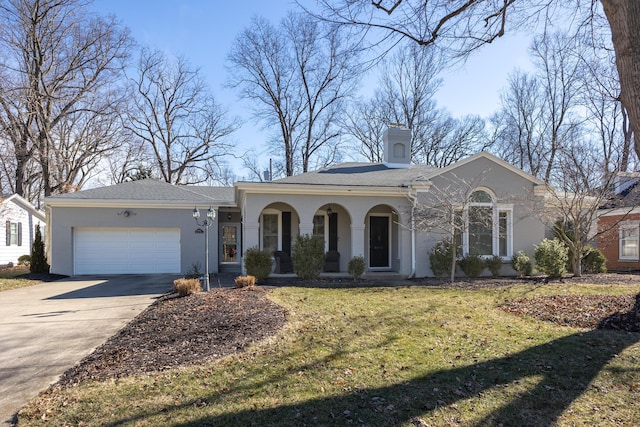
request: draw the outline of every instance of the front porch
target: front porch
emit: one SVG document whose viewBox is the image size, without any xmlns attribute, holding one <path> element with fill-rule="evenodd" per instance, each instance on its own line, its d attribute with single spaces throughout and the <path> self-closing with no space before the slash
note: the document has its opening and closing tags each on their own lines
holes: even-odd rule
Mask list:
<svg viewBox="0 0 640 427">
<path fill-rule="evenodd" d="M 410 233 L 407 221 L 408 201 L 404 196 L 386 200 L 392 203 L 380 203 L 378 197 L 353 197 L 339 196 L 279 195 L 280 201 L 274 202 L 261 195 L 252 195 L 245 200 L 242 228 L 242 250 L 254 247 L 265 249 L 281 259 L 290 257 L 296 235 L 313 235 L 322 237 L 325 243 L 325 266 L 323 270 L 323 277 L 348 277 L 348 263 L 354 257 L 359 256 L 365 259 L 366 273 L 393 273 L 408 276 L 411 270 L 411 254 Z M 275 269 L 275 273 L 292 273 L 292 269 L 284 269 L 279 262 Z"/>
</svg>

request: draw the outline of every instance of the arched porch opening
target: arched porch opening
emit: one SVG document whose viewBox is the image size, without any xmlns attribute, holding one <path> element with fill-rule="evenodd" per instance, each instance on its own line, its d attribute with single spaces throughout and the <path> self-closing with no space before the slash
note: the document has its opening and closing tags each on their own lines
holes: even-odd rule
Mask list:
<svg viewBox="0 0 640 427">
<path fill-rule="evenodd" d="M 344 272 L 348 270 L 348 264 L 351 252 L 351 216 L 346 208 L 340 204 L 334 203 L 326 203 L 318 208 L 314 213 L 312 221 L 313 227 L 312 234 L 321 237 L 325 243 L 325 262 L 323 271 L 328 273 L 335 272 Z"/>
</svg>

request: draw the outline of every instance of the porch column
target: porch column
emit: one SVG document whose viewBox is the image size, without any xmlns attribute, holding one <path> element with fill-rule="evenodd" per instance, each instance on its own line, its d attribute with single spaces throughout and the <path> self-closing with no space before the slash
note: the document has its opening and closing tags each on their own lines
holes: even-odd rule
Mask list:
<svg viewBox="0 0 640 427">
<path fill-rule="evenodd" d="M 246 271 L 244 263 L 244 251 L 250 248 L 255 247 L 259 247 L 259 241 L 260 243 L 259 234 L 259 222 L 246 222 L 246 220 L 243 224 L 242 243 L 242 247 L 243 251 L 242 256 L 242 273 L 246 275 Z"/>
<path fill-rule="evenodd" d="M 302 236 L 307 235 L 312 236 L 313 234 L 313 229 L 314 227 L 312 221 L 311 223 L 305 222 L 301 222 L 299 225 L 299 234 Z"/>
<path fill-rule="evenodd" d="M 364 257 L 365 253 L 365 225 L 363 224 L 361 225 L 351 224 L 351 257 L 359 256 Z"/>
</svg>

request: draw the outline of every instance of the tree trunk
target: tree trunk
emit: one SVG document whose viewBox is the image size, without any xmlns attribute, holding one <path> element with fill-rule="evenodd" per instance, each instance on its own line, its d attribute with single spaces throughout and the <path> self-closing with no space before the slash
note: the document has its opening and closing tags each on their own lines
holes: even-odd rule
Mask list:
<svg viewBox="0 0 640 427">
<path fill-rule="evenodd" d="M 620 100 L 628 112 L 629 124 L 635 135 L 640 134 L 640 68 L 637 64 L 640 64 L 640 0 L 601 0 L 612 34 L 613 43 L 616 55 L 616 61 L 621 87 Z M 640 140 L 636 137 L 634 149 L 640 156 Z"/>
</svg>

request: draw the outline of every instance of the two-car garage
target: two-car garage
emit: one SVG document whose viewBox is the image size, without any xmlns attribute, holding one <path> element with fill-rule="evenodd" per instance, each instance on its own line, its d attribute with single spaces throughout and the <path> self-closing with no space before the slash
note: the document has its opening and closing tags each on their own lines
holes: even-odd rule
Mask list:
<svg viewBox="0 0 640 427">
<path fill-rule="evenodd" d="M 180 228 L 90 227 L 73 228 L 73 253 L 74 274 L 138 274 L 161 273 L 181 273 L 181 255 Z"/>
</svg>

